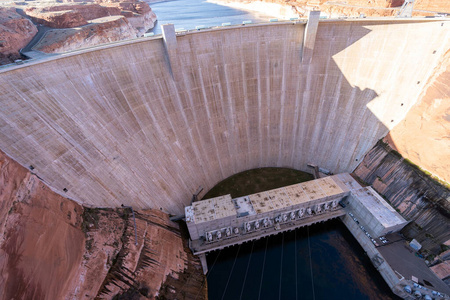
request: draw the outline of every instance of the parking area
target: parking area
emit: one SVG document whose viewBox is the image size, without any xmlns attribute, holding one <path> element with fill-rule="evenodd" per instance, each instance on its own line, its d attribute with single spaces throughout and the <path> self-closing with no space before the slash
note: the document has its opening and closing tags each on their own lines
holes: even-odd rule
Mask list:
<svg viewBox="0 0 450 300">
<path fill-rule="evenodd" d="M 394 233 L 387 236 L 388 243 L 379 246 L 377 249 L 382 255 L 393 269 L 407 279 L 412 279 L 412 275 L 418 279 L 418 283 L 423 286 L 432 290 L 436 290 L 450 295 L 450 287 L 449 287 L 433 273 L 425 263 L 424 259 L 416 256 L 415 251 L 409 246 L 407 241 L 398 233 Z"/>
<path fill-rule="evenodd" d="M 348 214 L 359 227 L 364 233 L 371 241 L 376 247 L 380 246 L 381 245 L 385 245 L 389 243 L 391 241 L 390 240 L 383 236 L 383 237 L 376 238 L 372 236 L 369 232 L 364 226 L 355 216 L 352 212 L 348 212 Z"/>
</svg>

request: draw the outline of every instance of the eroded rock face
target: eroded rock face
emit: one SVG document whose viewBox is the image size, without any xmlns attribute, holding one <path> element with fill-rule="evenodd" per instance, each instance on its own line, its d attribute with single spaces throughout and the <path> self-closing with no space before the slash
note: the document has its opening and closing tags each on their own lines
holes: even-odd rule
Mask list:
<svg viewBox="0 0 450 300">
<path fill-rule="evenodd" d="M 32 175 L 23 168 L 0 153 L 0 220 L 1 224 L 0 237 L 0 299 L 62 299 L 75 273 L 77 266 L 81 263 L 85 245 L 84 233 L 79 229 L 82 222 L 81 215 L 83 208 L 79 205 L 56 194 L 43 184 L 36 176 Z"/>
<path fill-rule="evenodd" d="M 206 289 L 205 278 L 202 274 L 202 269 L 198 258 L 194 257 L 188 248 L 186 239 L 182 239 L 182 232 L 177 224 L 170 221 L 167 214 L 157 210 L 136 211 L 137 243 L 135 237 L 133 222 L 130 213 L 126 229 L 123 236 L 124 244 L 103 283 L 98 295 L 100 297 L 110 298 L 119 295 L 130 297 L 136 295 L 142 298 L 181 299 L 186 299 L 198 297 L 197 299 L 206 299 Z M 168 287 L 172 287 L 172 291 L 167 292 Z M 179 296 L 183 293 L 184 297 L 177 297 L 177 292 Z"/>
<path fill-rule="evenodd" d="M 359 17 L 362 13 L 366 16 L 379 17 L 383 17 L 396 16 L 398 12 L 398 8 L 402 6 L 405 0 L 356 0 L 338 1 L 316 0 L 231 0 L 213 0 L 219 3 L 243 3 L 247 4 L 256 2 L 275 3 L 290 7 L 300 17 L 307 17 L 309 11 L 315 10 L 319 10 L 331 17 Z M 450 12 L 450 2 L 443 0 L 434 1 L 432 0 L 416 0 L 415 9 L 424 11 L 416 11 L 412 15 L 419 16 L 431 16 L 435 13 L 425 11 Z M 247 7 L 252 10 L 250 6 Z"/>
<path fill-rule="evenodd" d="M 3 64 L 9 63 L 20 57 L 18 51 L 22 48 L 26 46 L 37 32 L 37 28 L 30 20 L 25 18 L 18 14 L 14 8 L 10 8 L 0 7 L 0 65 Z"/>
<path fill-rule="evenodd" d="M 416 105 L 409 111 L 404 120 L 397 125 L 387 136 L 386 141 L 404 157 L 442 179 L 450 183 L 450 75 L 450 50 L 443 57 L 439 65 L 436 67 Z"/>
<path fill-rule="evenodd" d="M 24 12 L 37 23 L 54 28 L 70 28 L 83 26 L 88 24 L 88 21 L 111 16 L 118 16 L 122 15 L 128 18 L 133 19 L 132 24 L 136 28 L 141 27 L 147 30 L 153 28 L 156 16 L 152 11 L 150 7 L 146 2 L 138 1 L 117 2 L 113 1 L 96 3 L 89 1 L 81 3 L 72 3 L 47 5 L 43 4 L 32 6 L 25 8 Z"/>
<path fill-rule="evenodd" d="M 34 175 L 0 152 L 0 299 L 110 299 L 117 295 L 121 295 L 130 299 L 154 299 L 159 296 L 168 299 L 187 297 L 188 298 L 206 299 L 206 284 L 199 260 L 192 255 L 178 225 L 170 221 L 168 215 L 158 210 L 136 211 L 137 241 L 135 238 L 133 220 L 130 209 L 104 209 L 86 208 L 53 192 Z"/>
<path fill-rule="evenodd" d="M 40 9 L 33 7 L 25 10 L 26 14 L 35 22 L 49 27 L 58 28 L 68 28 L 81 26 L 87 24 L 87 21 L 84 17 L 79 11 L 70 9 L 70 10 L 53 11 L 49 11 L 46 9 Z"/>
<path fill-rule="evenodd" d="M 139 37 L 153 27 L 157 17 L 146 2 L 138 0 L 125 1 L 121 0 L 94 1 L 36 0 L 34 1 L 16 3 L 12 2 L 7 4 L 9 8 L 0 8 L 0 64 L 9 63 L 20 57 L 18 51 L 27 45 L 37 32 L 37 28 L 33 23 L 45 26 L 43 31 L 48 27 L 58 29 L 72 29 L 45 34 L 40 38 L 41 44 L 31 49 L 52 53 L 78 49 L 115 41 Z M 28 19 L 16 13 L 16 8 L 23 10 Z"/>
<path fill-rule="evenodd" d="M 76 29 L 72 28 L 51 30 L 46 33 L 46 38 L 41 40 L 38 44 L 35 45 L 34 49 L 48 53 L 57 53 L 79 49 L 105 43 L 127 39 L 131 38 L 135 38 L 138 32 L 124 16 L 113 16 L 97 19 L 93 23 Z"/>
<path fill-rule="evenodd" d="M 403 159 L 398 153 L 394 151 L 386 144 L 380 141 L 365 157 L 363 161 L 357 168 L 354 173 L 367 184 L 371 185 L 376 191 L 387 199 L 393 207 L 397 209 L 405 219 L 412 222 L 405 227 L 401 232 L 410 239 L 415 238 L 422 244 L 423 248 L 433 254 L 438 254 L 443 250 L 442 245 L 446 243 L 450 240 L 450 190 L 437 182 L 425 174 L 416 167 Z"/>
</svg>

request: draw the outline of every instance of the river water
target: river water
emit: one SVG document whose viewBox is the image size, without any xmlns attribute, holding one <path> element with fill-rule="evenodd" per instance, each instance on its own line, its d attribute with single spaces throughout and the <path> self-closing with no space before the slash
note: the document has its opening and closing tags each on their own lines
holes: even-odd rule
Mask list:
<svg viewBox="0 0 450 300">
<path fill-rule="evenodd" d="M 161 33 L 160 25 L 170 23 L 174 24 L 176 29 L 180 29 L 183 28 L 187 30 L 192 29 L 199 25 L 203 25 L 208 27 L 215 26 L 219 26 L 223 23 L 240 24 L 244 21 L 249 20 L 253 22 L 267 22 L 271 17 L 266 15 L 239 10 L 232 8 L 207 2 L 203 0 L 174 0 L 162 2 L 149 3 L 152 9 L 157 16 L 158 20 L 151 32 L 157 34 Z"/>
<path fill-rule="evenodd" d="M 390 299 L 399 299 L 391 291 L 362 249 L 342 223 L 336 219 L 325 223 L 274 236 L 212 253 L 207 256 L 208 264 L 210 269 L 207 280 L 209 300 L 232 299 L 256 299 L 264 300 L 285 299 L 324 300 L 339 299 L 352 300 L 375 299 L 385 300 Z"/>
</svg>

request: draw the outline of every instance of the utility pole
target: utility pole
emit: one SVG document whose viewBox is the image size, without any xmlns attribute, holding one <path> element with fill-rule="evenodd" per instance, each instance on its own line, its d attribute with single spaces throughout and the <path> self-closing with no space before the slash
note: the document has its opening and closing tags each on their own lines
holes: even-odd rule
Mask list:
<svg viewBox="0 0 450 300">
<path fill-rule="evenodd" d="M 135 245 L 138 245 L 137 235 L 137 231 L 135 218 L 135 214 L 133 208 L 130 206 L 126 206 L 122 204 L 121 206 L 124 208 L 129 208 L 131 209 L 134 223 L 135 239 Z"/>
</svg>

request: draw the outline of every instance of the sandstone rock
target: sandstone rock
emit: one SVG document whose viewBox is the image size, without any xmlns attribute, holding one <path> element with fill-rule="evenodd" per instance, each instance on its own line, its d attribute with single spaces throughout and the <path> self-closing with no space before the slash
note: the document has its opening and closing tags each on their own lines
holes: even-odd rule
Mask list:
<svg viewBox="0 0 450 300">
<path fill-rule="evenodd" d="M 433 73 L 425 87 L 423 92 L 415 106 L 413 106 L 406 116 L 404 120 L 391 130 L 386 139 L 392 147 L 396 150 L 404 157 L 447 182 L 450 182 L 450 83 L 450 50 L 443 57 L 440 63 Z"/>
<path fill-rule="evenodd" d="M 258 3 L 275 3 L 283 5 L 287 7 L 292 7 L 297 13 L 298 17 L 306 17 L 309 11 L 318 10 L 333 18 L 340 17 L 358 17 L 362 14 L 373 17 L 383 17 L 396 16 L 398 12 L 398 8 L 403 4 L 404 0 L 355 0 L 339 1 L 315 0 L 212 0 L 218 3 L 224 3 L 231 6 L 236 3 L 245 5 L 240 5 L 241 8 L 253 10 L 251 4 Z M 440 12 L 450 12 L 450 2 L 443 0 L 434 1 L 430 0 L 416 0 L 414 8 L 417 10 L 426 10 Z M 415 16 L 433 16 L 433 12 L 417 11 L 412 14 Z M 289 14 L 285 14 L 285 18 L 290 18 Z"/>
<path fill-rule="evenodd" d="M 33 19 L 37 23 L 54 28 L 68 28 L 81 26 L 87 24 L 87 21 L 108 16 L 117 15 L 121 15 L 121 8 L 114 6 L 102 6 L 98 4 L 90 3 L 85 4 L 57 5 L 38 7 L 30 7 L 25 9 L 25 13 Z"/>
<path fill-rule="evenodd" d="M 154 27 L 156 16 L 147 3 L 138 0 L 134 1 L 106 1 L 75 3 L 69 3 L 59 4 L 51 3 L 51 5 L 42 3 L 38 4 L 34 7 L 29 7 L 24 10 L 27 15 L 37 23 L 54 28 L 72 28 L 74 29 L 48 32 L 34 49 L 50 53 L 67 51 L 109 42 L 127 39 L 142 36 L 145 32 Z"/>
<path fill-rule="evenodd" d="M 441 263 L 434 266 L 430 268 L 436 275 L 438 277 L 443 280 L 444 279 L 450 277 L 450 261 L 445 261 Z"/>
<path fill-rule="evenodd" d="M 135 239 L 133 221 L 129 209 L 106 209 L 86 208 L 53 192 L 33 174 L 0 152 L 0 299 L 110 299 L 117 295 L 139 299 L 153 299 L 160 294 L 165 295 L 167 285 L 177 287 L 178 298 L 185 297 L 189 299 L 207 299 L 205 279 L 198 258 L 193 256 L 187 246 L 187 240 L 182 238 L 182 232 L 177 224 L 170 221 L 168 215 L 158 210 L 136 211 L 137 237 L 137 246 Z M 173 295 L 167 295 L 166 299 L 173 299 Z"/>
<path fill-rule="evenodd" d="M 74 50 L 81 48 L 93 46 L 100 44 L 132 38 L 135 38 L 138 32 L 124 16 L 114 16 L 112 17 L 107 17 L 94 20 L 88 25 L 79 28 L 63 29 L 57 29 L 48 31 L 43 39 L 39 43 L 35 45 L 34 49 L 48 53 L 57 53 Z"/>
<path fill-rule="evenodd" d="M 35 22 L 49 27 L 58 28 L 68 28 L 80 26 L 88 24 L 86 20 L 81 13 L 75 10 L 53 11 L 47 11 L 34 8 L 30 8 L 25 10 L 28 16 Z"/>
<path fill-rule="evenodd" d="M 36 26 L 29 20 L 18 14 L 14 8 L 0 8 L 0 64 L 9 63 L 20 57 L 18 51 L 22 48 L 26 46 L 37 32 Z"/>
<path fill-rule="evenodd" d="M 0 153 L 0 221 L 2 225 L 0 235 L 0 299 L 62 299 L 76 269 L 81 261 L 84 250 L 84 233 L 80 230 L 82 207 L 74 202 L 66 199 L 54 193 L 39 180 L 36 176 L 32 175 L 19 165 Z"/>
</svg>

